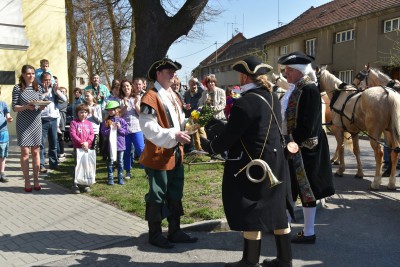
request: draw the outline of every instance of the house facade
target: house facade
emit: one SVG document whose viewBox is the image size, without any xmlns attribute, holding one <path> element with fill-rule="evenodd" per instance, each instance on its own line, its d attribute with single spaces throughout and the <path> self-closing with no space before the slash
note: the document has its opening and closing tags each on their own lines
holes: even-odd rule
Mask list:
<svg viewBox="0 0 400 267">
<path fill-rule="evenodd" d="M 224 58 L 224 54 L 230 59 L 225 62 L 232 63 L 250 54 L 258 53 L 264 61 L 274 67 L 274 73 L 278 72 L 278 59 L 282 56 L 295 51 L 302 51 L 315 57 L 315 65 L 328 65 L 328 70 L 345 82 L 351 83 L 355 75 L 368 63 L 373 67 L 384 71 L 393 78 L 399 78 L 399 66 L 390 66 L 388 59 L 396 43 L 400 41 L 399 29 L 400 25 L 400 0 L 387 0 L 383 1 L 365 0 L 336 0 L 317 7 L 312 7 L 285 26 L 244 41 L 253 43 L 246 48 L 245 46 L 239 51 L 240 43 L 231 44 L 218 58 Z M 220 86 L 225 87 L 238 82 L 233 79 L 233 70 L 225 72 L 217 72 L 216 75 Z M 211 69 L 224 70 L 227 66 L 217 68 L 218 64 L 212 62 L 204 67 L 200 64 L 199 68 L 203 67 L 206 71 Z M 256 42 L 263 38 L 263 43 Z M 247 48 L 253 46 L 253 50 Z"/>
<path fill-rule="evenodd" d="M 0 77 L 1 95 L 0 99 L 11 105 L 12 90 L 15 84 L 18 83 L 18 78 L 21 74 L 20 72 L 23 65 L 29 64 L 36 68 L 39 68 L 39 61 L 44 58 L 49 60 L 51 73 L 58 77 L 60 86 L 68 86 L 67 55 L 66 21 L 65 18 L 65 0 L 14 0 L 12 1 L 0 1 Z M 9 127 L 10 134 L 15 134 L 15 120 Z"/>
</svg>

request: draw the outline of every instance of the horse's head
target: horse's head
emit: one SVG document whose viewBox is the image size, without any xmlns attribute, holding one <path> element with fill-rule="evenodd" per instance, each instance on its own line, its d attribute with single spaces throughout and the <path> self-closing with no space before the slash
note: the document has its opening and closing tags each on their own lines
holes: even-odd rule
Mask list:
<svg viewBox="0 0 400 267">
<path fill-rule="evenodd" d="M 281 76 L 274 73 L 272 73 L 272 79 L 275 84 L 276 84 L 276 82 L 280 77 Z"/>
<path fill-rule="evenodd" d="M 273 73 L 272 75 L 275 85 L 276 85 L 286 90 L 289 88 L 289 84 L 286 79 L 282 74 L 283 73 L 279 73 L 279 76 Z"/>
<path fill-rule="evenodd" d="M 321 92 L 325 91 L 328 95 L 330 97 L 333 95 L 331 94 L 334 90 L 338 90 L 339 85 L 342 84 L 342 81 L 332 74 L 327 70 L 327 66 L 325 65 L 326 66 L 318 67 L 316 69 L 316 74 L 319 87 Z"/>
<path fill-rule="evenodd" d="M 358 73 L 353 80 L 352 84 L 356 86 L 357 87 L 359 87 L 361 83 L 365 80 L 368 81 L 368 79 L 367 78 L 370 72 L 370 69 L 366 70 L 362 70 L 358 72 Z M 367 87 L 368 86 L 368 82 L 366 82 Z M 365 89 L 364 87 L 363 89 Z"/>
</svg>

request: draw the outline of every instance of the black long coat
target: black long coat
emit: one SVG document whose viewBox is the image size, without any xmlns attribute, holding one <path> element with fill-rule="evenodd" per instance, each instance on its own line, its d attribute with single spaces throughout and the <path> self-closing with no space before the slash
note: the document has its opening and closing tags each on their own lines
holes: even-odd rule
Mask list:
<svg viewBox="0 0 400 267">
<path fill-rule="evenodd" d="M 271 94 L 264 88 L 255 88 L 244 93 L 242 97 L 235 101 L 231 111 L 229 120 L 221 134 L 214 139 L 211 144 L 213 150 L 217 153 L 228 150 L 228 158 L 225 163 L 222 187 L 222 196 L 225 213 L 230 229 L 238 231 L 262 231 L 287 228 L 288 222 L 285 208 L 293 209 L 289 204 L 291 192 L 288 165 L 285 158 L 277 123 L 271 115 L 271 111 L 267 104 L 257 96 L 250 94 L 250 92 L 262 95 L 273 107 L 276 116 L 281 124 L 280 103 L 275 93 Z M 270 183 L 268 177 L 261 183 L 254 183 L 248 180 L 245 170 L 236 177 L 234 175 L 251 161 L 242 144 L 241 139 L 252 159 L 259 159 L 262 152 L 261 159 L 268 163 L 276 177 L 283 183 L 272 188 L 269 187 Z M 260 167 L 251 167 L 252 178 L 260 177 Z M 263 151 L 268 128 L 269 130 L 268 138 Z"/>
<path fill-rule="evenodd" d="M 292 133 L 294 141 L 299 144 L 303 160 L 304 167 L 313 192 L 316 199 L 324 198 L 333 195 L 335 192 L 333 182 L 332 171 L 329 148 L 326 134 L 322 127 L 321 100 L 319 91 L 314 82 L 306 82 L 306 84 L 295 89 L 296 90 L 301 90 L 301 94 L 298 101 L 296 115 L 296 127 L 287 131 Z M 293 199 L 296 200 L 299 192 L 298 184 L 295 175 L 295 171 L 291 160 L 289 160 L 290 171 L 292 180 L 292 187 Z M 302 146 L 304 141 L 317 137 L 318 143 L 314 148 L 310 149 Z"/>
</svg>

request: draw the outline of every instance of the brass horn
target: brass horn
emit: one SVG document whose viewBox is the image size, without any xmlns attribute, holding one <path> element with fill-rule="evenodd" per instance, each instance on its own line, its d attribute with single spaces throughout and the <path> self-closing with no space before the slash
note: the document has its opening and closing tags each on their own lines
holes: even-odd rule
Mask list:
<svg viewBox="0 0 400 267">
<path fill-rule="evenodd" d="M 263 181 L 266 177 L 267 175 L 269 176 L 270 184 L 270 188 L 271 188 L 282 183 L 281 181 L 280 181 L 276 178 L 268 164 L 263 160 L 259 159 L 255 159 L 246 165 L 246 175 L 249 180 L 254 183 L 259 183 Z M 250 174 L 250 167 L 252 167 L 253 166 L 260 166 L 263 170 L 263 175 L 261 179 L 254 179 Z"/>
</svg>

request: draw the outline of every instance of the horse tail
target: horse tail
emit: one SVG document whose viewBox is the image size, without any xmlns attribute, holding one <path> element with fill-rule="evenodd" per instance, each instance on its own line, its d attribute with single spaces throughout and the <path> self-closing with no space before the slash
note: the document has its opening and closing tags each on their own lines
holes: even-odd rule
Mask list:
<svg viewBox="0 0 400 267">
<path fill-rule="evenodd" d="M 391 90 L 387 90 L 388 92 L 388 96 L 389 108 L 391 119 L 391 124 L 393 131 L 393 138 L 395 143 L 393 144 L 397 147 L 398 147 L 400 146 L 400 115 L 399 117 L 400 111 L 400 94 Z"/>
</svg>

